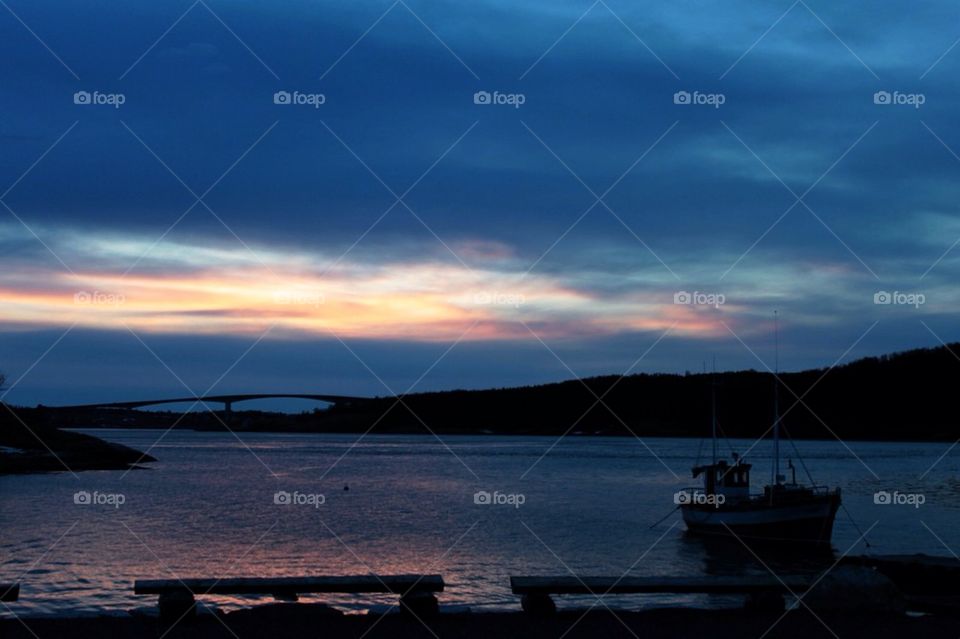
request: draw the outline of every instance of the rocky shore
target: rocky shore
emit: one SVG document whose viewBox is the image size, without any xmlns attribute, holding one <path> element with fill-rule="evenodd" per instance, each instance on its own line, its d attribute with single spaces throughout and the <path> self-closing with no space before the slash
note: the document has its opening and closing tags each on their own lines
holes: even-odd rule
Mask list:
<svg viewBox="0 0 960 639">
<path fill-rule="evenodd" d="M 156 460 L 149 455 L 125 446 L 108 442 L 92 436 L 63 430 L 51 422 L 49 414 L 42 410 L 16 407 L 0 403 L 0 475 L 41 472 L 77 472 L 87 470 L 123 470 Z"/>
</svg>

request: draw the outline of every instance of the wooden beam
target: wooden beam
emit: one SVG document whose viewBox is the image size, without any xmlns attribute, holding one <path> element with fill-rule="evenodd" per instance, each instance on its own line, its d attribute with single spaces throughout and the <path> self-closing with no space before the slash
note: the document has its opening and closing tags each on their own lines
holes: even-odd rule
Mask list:
<svg viewBox="0 0 960 639">
<path fill-rule="evenodd" d="M 444 590 L 444 583 L 441 575 L 360 575 L 356 576 L 330 576 L 263 578 L 204 578 L 149 580 L 135 580 L 134 594 L 160 594 L 178 591 L 188 591 L 196 595 L 213 594 L 268 594 L 337 593 L 384 593 L 405 594 L 409 592 L 440 592 Z"/>
<path fill-rule="evenodd" d="M 510 580 L 513 593 L 522 595 L 531 594 L 591 594 L 596 595 L 613 594 L 663 593 L 741 594 L 767 591 L 804 593 L 812 582 L 808 578 L 789 577 L 782 580 L 772 577 L 730 577 L 720 576 L 707 578 L 669 577 L 613 577 L 591 576 L 581 578 L 570 576 L 512 576 Z"/>
</svg>

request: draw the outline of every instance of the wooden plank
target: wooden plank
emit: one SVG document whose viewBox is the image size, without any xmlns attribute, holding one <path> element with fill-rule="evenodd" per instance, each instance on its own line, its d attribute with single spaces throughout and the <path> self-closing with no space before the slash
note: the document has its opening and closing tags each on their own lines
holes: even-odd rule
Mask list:
<svg viewBox="0 0 960 639">
<path fill-rule="evenodd" d="M 803 593 L 813 581 L 802 577 L 790 577 L 780 580 L 775 577 L 728 577 L 724 576 L 710 577 L 615 577 L 589 576 L 580 578 L 571 576 L 512 576 L 510 580 L 513 594 L 595 594 L 680 593 L 730 594 L 761 592 L 766 591 Z"/>
<path fill-rule="evenodd" d="M 19 583 L 0 583 L 0 601 L 5 602 L 10 602 L 17 601 L 19 597 L 20 585 Z"/>
<path fill-rule="evenodd" d="M 195 594 L 268 594 L 331 593 L 385 593 L 404 594 L 411 590 L 415 592 L 440 592 L 444 590 L 444 583 L 441 575 L 356 575 L 352 576 L 328 576 L 265 578 L 203 578 L 148 580 L 136 580 L 134 587 L 135 594 L 159 594 L 187 590 Z"/>
</svg>

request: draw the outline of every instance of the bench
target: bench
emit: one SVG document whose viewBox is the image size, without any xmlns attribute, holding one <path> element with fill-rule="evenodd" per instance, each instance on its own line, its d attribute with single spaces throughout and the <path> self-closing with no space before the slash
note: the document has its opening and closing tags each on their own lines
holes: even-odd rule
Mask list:
<svg viewBox="0 0 960 639">
<path fill-rule="evenodd" d="M 444 581 L 440 575 L 359 575 L 355 576 L 329 576 L 262 578 L 229 578 L 219 579 L 207 578 L 144 580 L 135 580 L 134 593 L 138 595 L 159 595 L 159 603 L 161 622 L 175 623 L 180 619 L 195 614 L 195 597 L 203 595 L 271 595 L 277 600 L 296 601 L 301 593 L 387 593 L 400 595 L 400 610 L 419 616 L 437 613 L 438 603 L 433 593 L 444 591 Z"/>
<path fill-rule="evenodd" d="M 0 583 L 0 601 L 5 602 L 13 602 L 17 601 L 19 597 L 20 585 L 19 583 Z"/>
<path fill-rule="evenodd" d="M 637 577 L 610 577 L 594 576 L 581 578 L 570 576 L 511 576 L 510 581 L 513 594 L 522 595 L 521 604 L 524 611 L 533 614 L 551 614 L 557 609 L 550 595 L 578 594 L 595 596 L 627 594 L 684 593 L 711 594 L 748 594 L 747 606 L 751 608 L 777 609 L 782 611 L 784 604 L 783 595 L 791 592 L 805 592 L 812 582 L 805 578 L 791 577 L 781 580 L 774 577 Z"/>
</svg>

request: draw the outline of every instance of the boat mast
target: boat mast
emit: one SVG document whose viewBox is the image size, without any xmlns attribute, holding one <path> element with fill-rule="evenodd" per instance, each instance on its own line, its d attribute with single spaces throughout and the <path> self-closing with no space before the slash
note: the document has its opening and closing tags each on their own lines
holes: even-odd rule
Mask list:
<svg viewBox="0 0 960 639">
<path fill-rule="evenodd" d="M 773 440 L 773 457 L 771 486 L 777 485 L 780 472 L 779 441 L 779 424 L 780 420 L 778 400 L 779 374 L 779 351 L 778 328 L 778 312 L 774 310 L 775 328 L 775 356 L 774 379 L 774 417 Z"/>
<path fill-rule="evenodd" d="M 712 410 L 711 414 L 712 422 L 712 463 L 715 467 L 717 463 L 717 432 L 716 409 L 716 381 L 715 377 L 716 371 L 715 357 L 714 355 L 713 368 L 713 375 L 711 381 L 711 396 Z"/>
</svg>

